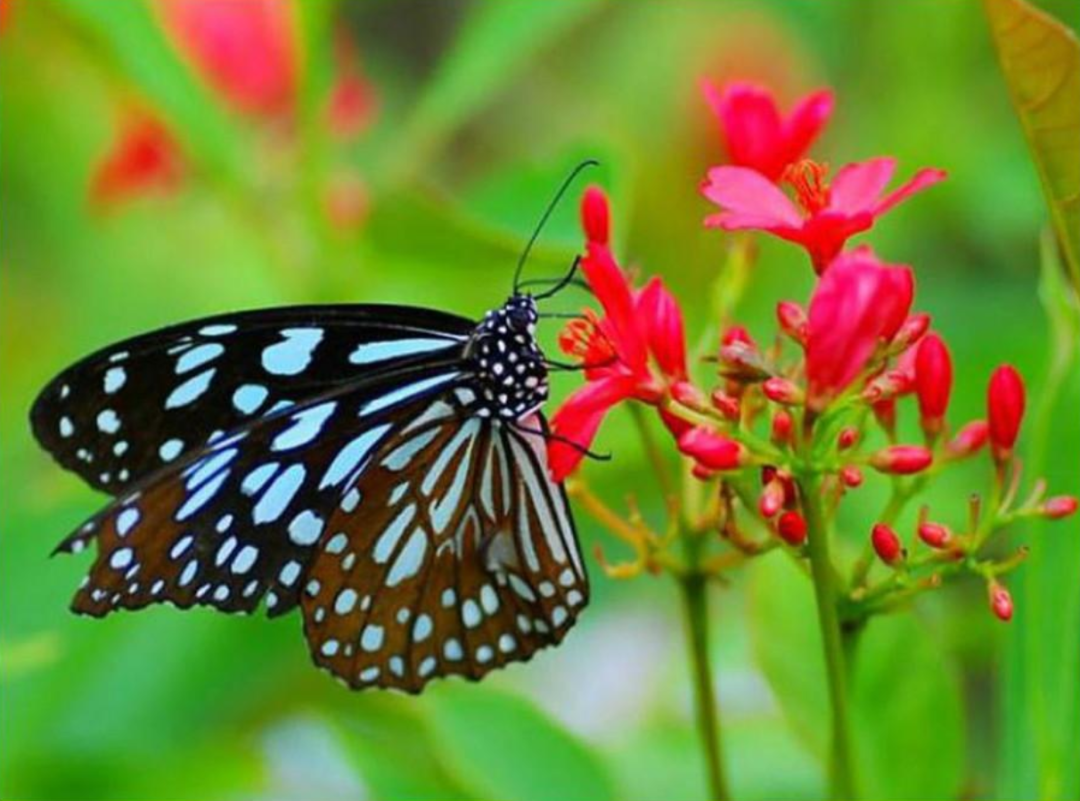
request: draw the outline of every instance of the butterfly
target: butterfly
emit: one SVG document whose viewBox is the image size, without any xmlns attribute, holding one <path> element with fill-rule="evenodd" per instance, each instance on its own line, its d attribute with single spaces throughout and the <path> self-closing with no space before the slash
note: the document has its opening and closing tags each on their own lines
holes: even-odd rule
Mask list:
<svg viewBox="0 0 1080 801">
<path fill-rule="evenodd" d="M 561 641 L 589 600 L 589 582 L 564 488 L 549 477 L 546 458 L 547 425 L 540 410 L 549 395 L 548 364 L 536 340 L 539 300 L 569 283 L 574 269 L 550 291 L 534 296 L 520 290 L 520 261 L 510 298 L 478 321 L 430 309 L 383 305 L 297 306 L 231 313 L 172 326 L 102 349 L 59 374 L 39 395 L 30 413 L 34 435 L 61 465 L 114 498 L 59 545 L 55 552 L 76 553 L 95 544 L 97 557 L 71 603 L 75 612 L 96 617 L 165 601 L 183 609 L 201 604 L 232 613 L 252 613 L 262 605 L 272 618 L 299 608 L 312 659 L 352 688 L 383 687 L 418 693 L 432 678 L 457 674 L 473 680 Z"/>
</svg>

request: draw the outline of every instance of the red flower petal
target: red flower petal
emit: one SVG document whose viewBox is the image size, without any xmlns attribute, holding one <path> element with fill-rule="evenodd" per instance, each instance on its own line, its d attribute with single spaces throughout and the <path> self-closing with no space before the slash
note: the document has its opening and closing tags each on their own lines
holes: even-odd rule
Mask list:
<svg viewBox="0 0 1080 801">
<path fill-rule="evenodd" d="M 888 157 L 879 157 L 862 162 L 845 165 L 837 173 L 830 186 L 830 201 L 827 210 L 850 215 L 868 212 L 873 213 L 874 205 L 892 178 L 896 165 L 896 160 Z"/>
<path fill-rule="evenodd" d="M 925 168 L 918 171 L 913 178 L 877 203 L 872 210 L 873 216 L 879 216 L 910 196 L 943 180 L 948 176 L 944 170 L 929 168 Z"/>
<path fill-rule="evenodd" d="M 644 329 L 648 347 L 664 375 L 669 378 L 680 380 L 685 378 L 687 374 L 685 337 L 682 314 L 677 302 L 658 277 L 654 277 L 646 285 L 638 297 L 637 304 L 639 320 Z"/>
<path fill-rule="evenodd" d="M 626 375 L 615 375 L 591 382 L 579 388 L 567 398 L 551 419 L 551 428 L 556 437 L 575 443 L 578 447 L 554 438 L 548 441 L 548 457 L 553 480 L 561 481 L 575 469 L 585 455 L 580 450 L 590 446 L 605 415 L 612 406 L 631 397 L 635 387 L 634 378 Z"/>
<path fill-rule="evenodd" d="M 706 219 L 706 225 L 732 230 L 752 228 L 778 228 L 797 229 L 801 227 L 803 220 L 798 210 L 788 197 L 773 183 L 760 173 L 748 168 L 725 166 L 712 168 L 708 174 L 708 180 L 702 188 L 703 195 L 709 200 L 721 207 L 722 211 Z"/>
</svg>

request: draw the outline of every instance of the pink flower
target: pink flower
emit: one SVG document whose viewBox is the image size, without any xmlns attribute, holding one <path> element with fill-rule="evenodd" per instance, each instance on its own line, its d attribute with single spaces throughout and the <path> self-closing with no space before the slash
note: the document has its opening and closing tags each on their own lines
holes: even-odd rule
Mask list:
<svg viewBox="0 0 1080 801">
<path fill-rule="evenodd" d="M 296 98 L 298 62 L 295 24 L 292 5 L 282 0 L 157 0 L 162 26 L 174 44 L 208 83 L 240 112 L 258 117 L 272 117 L 291 113 Z"/>
<path fill-rule="evenodd" d="M 706 80 L 703 84 L 703 92 L 719 122 L 724 147 L 730 164 L 753 169 L 771 180 L 779 180 L 787 167 L 802 158 L 829 119 L 833 108 L 833 94 L 827 90 L 819 90 L 800 99 L 786 120 L 782 115 L 775 98 L 768 89 L 747 82 L 733 81 L 719 89 Z"/>
<path fill-rule="evenodd" d="M 581 359 L 587 384 L 573 393 L 554 414 L 551 424 L 556 437 L 549 442 L 549 462 L 554 479 L 561 480 L 577 466 L 606 414 L 613 406 L 630 398 L 657 404 L 667 388 L 687 380 L 686 351 L 682 314 L 678 304 L 659 278 L 652 278 L 644 288 L 635 291 L 609 249 L 610 215 L 606 198 L 600 190 L 592 186 L 584 193 L 581 209 L 583 227 L 588 240 L 581 268 L 604 312 L 603 319 L 588 311 L 584 319 L 572 321 L 559 335 L 560 349 Z M 686 426 L 668 417 L 669 426 L 677 433 Z"/>
<path fill-rule="evenodd" d="M 126 200 L 138 195 L 157 192 L 164 193 L 174 191 L 182 178 L 182 158 L 177 144 L 171 133 L 157 117 L 144 110 L 129 108 L 124 113 L 115 139 L 93 170 L 89 191 L 91 203 L 100 206 Z"/>
<path fill-rule="evenodd" d="M 816 272 L 821 273 L 843 248 L 848 238 L 871 228 L 877 218 L 911 195 L 944 179 L 945 172 L 935 169 L 922 169 L 907 183 L 887 194 L 882 194 L 893 177 L 896 164 L 895 159 L 883 157 L 848 165 L 839 170 L 831 184 L 825 182 L 826 168 L 809 160 L 791 166 L 784 177 L 794 188 L 796 203 L 764 174 L 746 167 L 722 166 L 711 169 L 702 190 L 705 197 L 720 207 L 721 211 L 705 218 L 706 226 L 732 230 L 757 229 L 801 245 L 808 251 Z"/>
<path fill-rule="evenodd" d="M 906 320 L 913 300 L 914 282 L 911 270 L 905 266 L 891 266 L 881 263 L 868 248 L 859 248 L 838 258 L 818 282 L 810 302 L 807 325 L 806 368 L 808 383 L 807 405 L 814 411 L 821 411 L 865 370 L 880 346 L 891 341 Z"/>
<path fill-rule="evenodd" d="M 377 104 L 376 94 L 373 86 L 363 74 L 355 47 L 348 39 L 341 37 L 337 46 L 335 74 L 332 83 L 325 113 L 328 130 L 333 137 L 345 141 L 353 140 L 370 125 L 375 115 Z"/>
</svg>

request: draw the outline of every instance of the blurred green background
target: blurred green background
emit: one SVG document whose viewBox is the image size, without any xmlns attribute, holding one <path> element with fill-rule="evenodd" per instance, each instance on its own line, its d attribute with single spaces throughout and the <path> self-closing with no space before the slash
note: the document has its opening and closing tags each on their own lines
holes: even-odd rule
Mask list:
<svg viewBox="0 0 1080 801">
<path fill-rule="evenodd" d="M 346 691 L 311 667 L 296 616 L 274 622 L 160 608 L 89 622 L 66 612 L 87 558 L 47 559 L 54 544 L 105 500 L 56 467 L 32 442 L 25 416 L 37 389 L 71 361 L 114 340 L 186 318 L 240 308 L 321 301 L 381 301 L 431 305 L 476 317 L 505 298 L 518 252 L 563 174 L 584 156 L 604 162 L 593 177 L 611 192 L 623 262 L 663 275 L 685 303 L 691 333 L 707 328 L 706 287 L 724 259 L 723 237 L 702 229 L 698 181 L 721 157 L 716 129 L 697 88 L 700 78 L 753 77 L 772 83 L 786 99 L 823 84 L 836 88 L 839 107 L 817 152 L 834 164 L 893 153 L 905 175 L 926 164 L 946 168 L 951 179 L 890 214 L 867 238 L 884 258 L 916 266 L 919 308 L 932 312 L 957 361 L 952 423 L 981 415 L 986 377 L 997 362 L 1013 361 L 1029 380 L 1034 407 L 1049 358 L 1047 322 L 1038 300 L 1038 239 L 1047 215 L 977 2 L 699 2 L 305 2 L 289 9 L 286 34 L 296 47 L 295 100 L 282 112 L 244 111 L 200 77 L 166 32 L 159 9 L 138 0 L 18 0 L 4 6 L 0 52 L 0 797 L 28 799 L 310 799 L 314 798 L 701 799 L 705 792 L 675 586 L 664 580 L 610 581 L 593 561 L 594 603 L 564 645 L 475 685 L 439 681 L 420 698 Z M 876 622 L 867 635 L 855 680 L 857 751 L 863 783 L 872 798 L 1080 798 L 1080 527 L 1074 521 L 1015 530 L 1010 540 L 1033 546 L 1030 562 L 1010 579 L 1018 616 L 1005 626 L 988 614 L 982 585 L 959 583 L 918 601 L 913 614 Z M 714 647 L 727 761 L 738 798 L 815 798 L 823 795 L 824 690 L 809 587 L 783 560 L 766 558 L 714 596 Z M 176 150 L 160 185 L 103 191 L 100 166 L 133 109 L 149 110 L 170 131 Z M 767 338 L 777 297 L 805 300 L 813 278 L 795 247 L 768 241 L 739 313 L 753 331 Z M 615 415 L 597 443 L 618 458 L 585 468 L 614 504 L 634 488 L 648 515 L 660 514 L 659 498 L 641 486 L 644 462 L 627 417 Z M 1066 380 L 1043 469 L 1055 492 L 1080 493 L 1080 374 Z M 567 201 L 546 231 L 528 268 L 534 276 L 559 274 L 579 243 L 574 201 Z M 960 522 L 970 488 L 985 485 L 982 462 L 935 489 L 931 501 L 943 517 Z M 847 501 L 848 545 L 857 548 L 881 499 L 871 487 Z M 349 70 L 364 88 L 338 119 L 326 105 Z M 583 514 L 578 516 L 585 549 L 623 556 Z M 1080 6 L 1059 0 L 1043 5 L 1076 29 Z M 557 398 L 573 388 L 573 377 L 557 379 Z"/>
</svg>

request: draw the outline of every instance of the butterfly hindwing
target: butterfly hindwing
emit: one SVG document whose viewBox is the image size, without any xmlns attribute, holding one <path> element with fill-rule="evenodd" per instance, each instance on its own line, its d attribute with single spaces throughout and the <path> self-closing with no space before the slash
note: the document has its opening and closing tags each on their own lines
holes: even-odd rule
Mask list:
<svg viewBox="0 0 1080 801">
<path fill-rule="evenodd" d="M 232 314 L 177 325 L 116 344 L 86 358 L 56 377 L 40 394 L 30 415 L 36 439 L 65 467 L 77 473 L 94 487 L 117 495 L 203 445 L 211 438 L 249 424 L 254 419 L 408 360 L 417 361 L 460 349 L 473 326 L 469 320 L 440 312 L 392 306 L 354 305 L 290 307 Z"/>
<path fill-rule="evenodd" d="M 528 660 L 537 649 L 559 642 L 587 602 L 588 585 L 562 488 L 548 479 L 545 449 L 537 414 L 518 425 L 469 414 L 475 395 L 465 387 L 434 401 L 417 419 L 386 439 L 327 522 L 301 598 L 306 632 L 315 661 L 354 687 L 382 686 L 418 693 L 431 678 L 455 673 L 475 680 L 508 662 Z"/>
<path fill-rule="evenodd" d="M 459 361 L 400 368 L 322 395 L 234 431 L 125 494 L 62 543 L 59 550 L 76 551 L 96 541 L 99 555 L 72 605 L 76 611 L 100 617 L 117 608 L 135 608 L 166 600 L 182 607 L 206 603 L 224 611 L 252 611 L 264 597 L 270 614 L 281 614 L 293 606 L 327 519 L 338 505 L 345 489 L 386 436 L 412 415 L 413 407 L 461 378 Z"/>
</svg>

